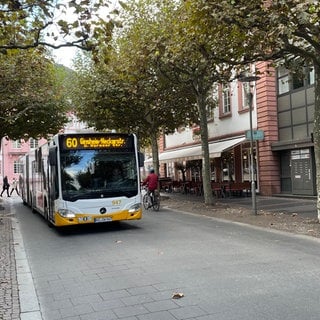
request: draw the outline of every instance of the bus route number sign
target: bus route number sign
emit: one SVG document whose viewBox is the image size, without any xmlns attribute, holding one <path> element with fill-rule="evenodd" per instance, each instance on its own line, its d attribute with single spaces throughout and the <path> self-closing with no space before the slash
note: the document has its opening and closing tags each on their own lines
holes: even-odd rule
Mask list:
<svg viewBox="0 0 320 320">
<path fill-rule="evenodd" d="M 118 136 L 112 136 L 108 137 L 100 136 L 91 136 L 87 137 L 83 136 L 66 136 L 63 141 L 63 147 L 70 150 L 83 149 L 111 149 L 126 148 L 127 141 L 124 137 Z"/>
</svg>

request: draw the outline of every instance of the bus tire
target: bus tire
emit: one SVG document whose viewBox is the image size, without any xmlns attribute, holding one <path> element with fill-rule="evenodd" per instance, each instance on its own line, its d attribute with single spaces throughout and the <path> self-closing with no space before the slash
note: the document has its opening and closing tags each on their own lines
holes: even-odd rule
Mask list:
<svg viewBox="0 0 320 320">
<path fill-rule="evenodd" d="M 36 210 L 33 204 L 33 201 L 31 201 L 31 210 L 34 215 L 36 212 Z"/>
<path fill-rule="evenodd" d="M 44 217 L 48 226 L 48 227 L 52 228 L 53 226 L 53 225 L 49 219 L 49 210 L 47 206 L 44 208 Z"/>
</svg>

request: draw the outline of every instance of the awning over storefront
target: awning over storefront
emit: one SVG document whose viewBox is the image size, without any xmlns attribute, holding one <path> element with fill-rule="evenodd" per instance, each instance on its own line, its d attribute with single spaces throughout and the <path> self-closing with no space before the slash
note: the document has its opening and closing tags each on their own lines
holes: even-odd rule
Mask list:
<svg viewBox="0 0 320 320">
<path fill-rule="evenodd" d="M 202 158 L 202 150 L 201 145 L 196 145 L 198 146 L 194 146 L 186 148 L 182 148 L 170 151 L 165 151 L 159 155 L 159 162 L 174 162 L 188 160 L 194 160 Z M 212 143 L 209 144 L 209 152 L 211 158 L 215 158 L 220 157 L 222 152 L 227 150 L 245 141 L 247 139 L 244 137 L 239 137 L 233 139 L 225 140 Z"/>
<path fill-rule="evenodd" d="M 189 160 L 201 159 L 201 146 L 194 146 L 192 147 L 191 147 L 169 151 L 164 152 L 159 155 L 159 161 L 162 162 L 167 162 Z"/>
<path fill-rule="evenodd" d="M 211 158 L 215 158 L 220 157 L 222 152 L 232 148 L 246 141 L 246 137 L 240 137 L 232 139 L 217 142 L 211 143 L 209 145 L 209 150 L 210 156 Z"/>
</svg>

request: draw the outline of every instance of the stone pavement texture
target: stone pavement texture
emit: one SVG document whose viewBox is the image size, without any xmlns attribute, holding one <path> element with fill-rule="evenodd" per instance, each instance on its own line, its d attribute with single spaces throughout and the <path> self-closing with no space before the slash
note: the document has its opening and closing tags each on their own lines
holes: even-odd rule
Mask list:
<svg viewBox="0 0 320 320">
<path fill-rule="evenodd" d="M 258 215 L 252 215 L 252 201 L 250 197 L 237 197 L 217 199 L 215 206 L 206 206 L 202 197 L 197 196 L 171 193 L 162 195 L 161 206 L 169 209 L 185 211 L 194 214 L 206 215 L 265 228 L 277 229 L 288 232 L 320 238 L 320 225 L 317 218 L 316 198 L 306 199 L 271 197 L 257 197 Z M 16 219 L 10 207 L 11 201 L 0 199 L 0 320 L 42 320 L 31 274 L 23 247 L 23 242 Z"/>
<path fill-rule="evenodd" d="M 168 194 L 164 193 L 162 199 L 162 205 L 172 209 L 218 218 L 235 222 L 247 224 L 269 229 L 273 229 L 292 233 L 320 238 L 320 224 L 317 216 L 316 201 L 315 197 L 302 198 L 292 197 L 272 197 L 258 196 L 256 202 L 257 206 L 257 214 L 253 214 L 252 205 L 252 198 L 244 196 L 239 197 L 235 196 L 216 199 L 214 206 L 205 206 L 203 197 L 196 196 L 191 194 L 187 195 L 179 194 Z"/>
<path fill-rule="evenodd" d="M 15 254 L 12 228 L 12 217 L 8 206 L 4 206 L 2 202 L 0 205 L 0 320 L 20 320 L 20 313 L 19 296 L 16 269 Z"/>
</svg>

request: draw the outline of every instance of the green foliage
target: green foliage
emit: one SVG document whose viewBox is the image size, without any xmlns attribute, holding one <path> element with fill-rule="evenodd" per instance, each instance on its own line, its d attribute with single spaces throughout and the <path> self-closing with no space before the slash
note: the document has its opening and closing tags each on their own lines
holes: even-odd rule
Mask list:
<svg viewBox="0 0 320 320">
<path fill-rule="evenodd" d="M 4 52 L 8 49 L 23 49 L 32 48 L 42 45 L 54 48 L 69 46 L 73 46 L 88 50 L 94 50 L 97 43 L 96 39 L 108 41 L 113 28 L 112 14 L 106 13 L 109 3 L 104 0 L 84 1 L 78 0 L 66 1 L 60 0 L 56 1 L 46 0 L 42 1 L 34 0 L 3 0 L 0 5 L 0 49 Z"/>
<path fill-rule="evenodd" d="M 320 36 L 320 4 L 318 0 L 314 1 L 308 0 L 303 1 L 295 0 L 273 0 L 269 1 L 261 0 L 219 0 L 199 1 L 185 0 L 186 4 L 194 14 L 194 21 L 199 20 L 201 25 L 206 26 L 203 36 L 208 37 L 211 33 L 217 34 L 217 26 L 226 31 L 225 37 L 220 33 L 226 55 L 221 55 L 228 61 L 233 61 L 237 64 L 259 61 L 265 61 L 272 60 L 275 65 L 282 64 L 296 73 L 299 68 L 313 65 L 315 72 L 315 104 L 313 133 L 314 137 L 315 156 L 317 171 L 317 190 L 320 194 Z M 317 217 L 320 221 L 320 209 Z M 320 197 L 318 203 L 318 208 L 320 208 Z M 230 26 L 230 32 L 227 31 Z"/>
<path fill-rule="evenodd" d="M 206 174 L 205 197 L 209 187 L 209 163 L 206 109 L 213 102 L 208 99 L 212 85 L 216 82 L 229 81 L 235 71 L 252 62 L 272 59 L 276 61 L 285 60 L 287 65 L 313 63 L 316 69 L 316 93 L 315 132 L 319 132 L 320 112 L 320 85 L 319 78 L 320 66 L 319 25 L 320 7 L 318 1 L 276 0 L 268 2 L 261 0 L 198 0 L 170 1 L 150 0 L 132 1 L 123 2 L 124 12 L 122 16 L 123 28 L 115 33 L 116 39 L 96 37 L 102 40 L 94 55 L 95 63 L 84 70 L 79 79 L 79 90 L 77 96 L 80 116 L 98 128 L 134 131 L 147 141 L 163 132 L 170 133 L 178 126 L 192 122 L 200 124 L 202 145 L 204 152 L 203 170 Z"/>
<path fill-rule="evenodd" d="M 0 55 L 0 108 L 1 112 L 0 121 L 0 137 L 6 136 L 12 139 L 35 137 L 33 138 L 42 137 L 56 133 L 62 128 L 66 120 L 65 115 L 65 104 L 55 74 L 54 66 L 52 62 L 46 58 L 42 50 L 21 51 L 17 50 L 9 50 L 6 55 Z"/>
<path fill-rule="evenodd" d="M 181 125 L 196 121 L 197 117 L 195 106 L 195 100 L 189 89 L 179 83 L 173 83 L 159 68 L 159 64 L 156 58 L 157 46 L 162 40 L 162 22 L 143 4 L 138 5 L 127 3 L 126 7 L 129 11 L 125 16 L 127 23 L 123 31 L 119 33 L 117 39 L 111 44 L 102 48 L 98 55 L 99 61 L 94 65 L 89 66 L 89 69 L 82 69 L 78 84 L 82 94 L 82 98 L 77 100 L 79 115 L 82 119 L 89 119 L 89 123 L 100 129 L 113 129 L 136 132 L 142 141 L 150 142 L 150 137 L 154 135 L 158 136 L 162 132 L 172 132 Z"/>
<path fill-rule="evenodd" d="M 201 29 L 204 30 L 203 36 L 209 36 L 213 31 L 217 33 L 217 25 L 219 25 L 222 31 L 226 31 L 225 34 L 219 33 L 220 38 L 225 40 L 223 46 L 225 53 L 224 57 L 229 60 L 232 59 L 237 62 L 246 61 L 252 61 L 284 58 L 288 61 L 293 61 L 300 57 L 305 62 L 319 63 L 319 36 L 320 28 L 319 24 L 320 14 L 320 10 L 319 1 L 304 1 L 290 0 L 286 1 L 278 0 L 267 2 L 263 0 L 239 0 L 235 1 L 225 0 L 219 1 L 215 0 L 207 1 L 199 1 L 195 2 L 187 0 L 188 6 L 193 13 L 195 22 L 197 18 L 204 27 Z M 234 50 L 238 51 L 239 55 L 235 56 Z"/>
</svg>

